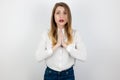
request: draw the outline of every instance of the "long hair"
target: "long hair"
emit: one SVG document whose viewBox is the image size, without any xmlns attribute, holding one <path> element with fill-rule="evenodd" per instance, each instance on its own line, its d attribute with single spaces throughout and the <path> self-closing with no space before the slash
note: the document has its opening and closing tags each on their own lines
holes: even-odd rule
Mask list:
<svg viewBox="0 0 120 80">
<path fill-rule="evenodd" d="M 67 42 L 66 43 L 67 45 L 72 43 L 73 39 L 72 34 L 72 26 L 71 25 L 72 21 L 71 12 L 69 7 L 66 3 L 62 2 L 59 2 L 54 5 L 51 17 L 51 27 L 48 35 L 49 35 L 50 38 L 52 42 L 52 46 L 56 45 L 58 36 L 57 35 L 57 24 L 56 24 L 54 16 L 56 8 L 59 6 L 61 6 L 66 10 L 68 17 L 67 15 L 68 21 L 65 25 L 64 27 L 65 31 L 65 35 L 67 36 Z"/>
</svg>

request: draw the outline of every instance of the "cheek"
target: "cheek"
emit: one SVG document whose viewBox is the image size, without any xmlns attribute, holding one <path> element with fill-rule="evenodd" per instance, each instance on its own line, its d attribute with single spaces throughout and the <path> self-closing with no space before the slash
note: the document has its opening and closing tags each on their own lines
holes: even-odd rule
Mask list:
<svg viewBox="0 0 120 80">
<path fill-rule="evenodd" d="M 55 22 L 58 20 L 57 16 L 54 16 Z"/>
<path fill-rule="evenodd" d="M 68 17 L 66 14 L 64 17 L 67 21 Z"/>
<path fill-rule="evenodd" d="M 59 18 L 58 16 L 55 17 L 57 21 Z"/>
<path fill-rule="evenodd" d="M 68 22 L 68 17 L 64 18 L 66 19 L 66 22 Z"/>
</svg>

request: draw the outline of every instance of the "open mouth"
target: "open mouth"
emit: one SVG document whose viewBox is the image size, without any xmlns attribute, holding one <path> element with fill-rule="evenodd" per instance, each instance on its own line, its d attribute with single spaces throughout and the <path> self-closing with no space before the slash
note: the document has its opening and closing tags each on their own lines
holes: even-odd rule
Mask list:
<svg viewBox="0 0 120 80">
<path fill-rule="evenodd" d="M 64 20 L 62 19 L 60 19 L 59 22 L 64 22 Z"/>
</svg>

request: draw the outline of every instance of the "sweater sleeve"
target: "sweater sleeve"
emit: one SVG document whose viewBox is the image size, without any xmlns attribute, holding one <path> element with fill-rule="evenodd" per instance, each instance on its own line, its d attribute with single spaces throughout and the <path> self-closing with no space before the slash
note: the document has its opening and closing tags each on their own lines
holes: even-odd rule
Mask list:
<svg viewBox="0 0 120 80">
<path fill-rule="evenodd" d="M 87 53 L 85 45 L 80 36 L 79 32 L 77 31 L 76 30 L 73 43 L 67 46 L 66 48 L 69 54 L 73 57 L 79 60 L 84 61 L 85 61 L 87 57 Z"/>
<path fill-rule="evenodd" d="M 53 53 L 52 46 L 50 40 L 49 40 L 47 32 L 43 32 L 41 35 L 40 41 L 38 45 L 38 47 L 35 53 L 36 60 L 39 62 L 46 59 L 46 58 L 50 57 Z"/>
</svg>

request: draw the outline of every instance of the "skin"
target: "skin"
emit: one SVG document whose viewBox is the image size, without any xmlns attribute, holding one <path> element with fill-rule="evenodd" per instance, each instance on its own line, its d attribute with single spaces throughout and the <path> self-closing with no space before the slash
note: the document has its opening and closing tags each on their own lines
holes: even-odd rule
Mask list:
<svg viewBox="0 0 120 80">
<path fill-rule="evenodd" d="M 62 30 L 67 22 L 68 22 L 68 16 L 67 18 L 68 15 L 64 8 L 65 7 L 59 6 L 58 6 L 55 11 L 54 16 L 56 24 L 57 24 L 57 28 L 59 28 L 58 37 L 57 43 L 53 48 L 53 52 L 55 50 L 62 45 L 65 49 L 67 46 L 64 41 L 63 38 L 64 40 L 64 34 L 63 36 Z M 60 22 L 60 20 L 65 20 L 62 22 Z"/>
</svg>

